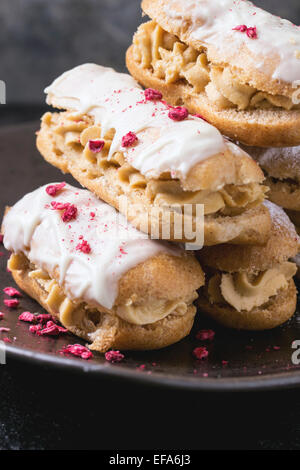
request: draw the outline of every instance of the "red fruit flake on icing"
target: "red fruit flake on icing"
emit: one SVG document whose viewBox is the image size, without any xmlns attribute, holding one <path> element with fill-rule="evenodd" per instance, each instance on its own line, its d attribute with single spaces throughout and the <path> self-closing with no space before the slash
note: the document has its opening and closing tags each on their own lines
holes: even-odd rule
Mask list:
<svg viewBox="0 0 300 470">
<path fill-rule="evenodd" d="M 60 351 L 63 354 L 69 354 L 73 355 L 77 357 L 81 357 L 83 359 L 87 360 L 93 357 L 93 355 L 91 351 L 87 348 L 86 347 L 79 344 L 75 344 L 73 345 L 69 345 L 64 348 Z"/>
<path fill-rule="evenodd" d="M 0 327 L 0 332 L 9 332 L 10 330 L 10 328 Z"/>
<path fill-rule="evenodd" d="M 257 32 L 257 28 L 255 27 L 249 27 L 246 32 L 247 36 L 251 39 L 257 39 L 258 37 Z"/>
<path fill-rule="evenodd" d="M 208 352 L 206 348 L 207 347 L 198 347 L 193 350 L 193 355 L 199 360 L 201 360 L 207 358 L 209 353 Z"/>
<path fill-rule="evenodd" d="M 235 31 L 246 32 L 247 30 L 248 29 L 246 25 L 239 25 L 234 28 L 232 29 Z"/>
<path fill-rule="evenodd" d="M 144 92 L 146 100 L 153 101 L 161 100 L 163 95 L 162 94 L 162 93 L 157 90 L 156 90 L 152 88 L 149 88 L 144 91 Z"/>
<path fill-rule="evenodd" d="M 96 212 L 90 212 L 91 219 L 92 218 L 94 218 L 96 214 L 94 213 Z"/>
<path fill-rule="evenodd" d="M 47 186 L 46 189 L 47 194 L 53 197 L 57 195 L 66 185 L 66 183 L 64 182 L 61 183 Z"/>
<path fill-rule="evenodd" d="M 7 307 L 11 308 L 15 308 L 18 307 L 19 303 L 19 300 L 15 299 L 4 299 L 4 303 Z"/>
<path fill-rule="evenodd" d="M 76 219 L 77 215 L 77 209 L 75 205 L 71 204 L 70 204 L 68 208 L 63 212 L 62 217 L 61 217 L 64 222 L 68 222 L 74 219 Z"/>
<path fill-rule="evenodd" d="M 128 254 L 121 246 L 120 251 L 120 253 L 124 255 Z"/>
<path fill-rule="evenodd" d="M 22 297 L 22 294 L 16 289 L 12 287 L 7 287 L 3 289 L 3 292 L 9 296 L 12 297 Z"/>
<path fill-rule="evenodd" d="M 243 33 L 246 33 L 249 38 L 252 39 L 256 39 L 258 38 L 257 29 L 256 27 L 248 27 L 245 25 L 239 25 L 232 29 L 235 31 L 239 31 Z"/>
<path fill-rule="evenodd" d="M 36 317 L 35 315 L 31 313 L 26 311 L 27 312 L 23 312 L 18 318 L 20 321 L 29 322 L 31 323 L 36 321 Z"/>
<path fill-rule="evenodd" d="M 94 153 L 98 153 L 101 152 L 105 144 L 104 140 L 100 140 L 98 139 L 96 140 L 89 140 L 89 150 Z"/>
<path fill-rule="evenodd" d="M 122 142 L 122 146 L 125 147 L 130 147 L 134 145 L 138 140 L 138 138 L 136 134 L 132 132 L 128 132 L 124 137 L 123 135 Z"/>
<path fill-rule="evenodd" d="M 196 335 L 196 339 L 200 340 L 201 341 L 211 341 L 213 340 L 215 336 L 215 332 L 213 330 L 209 329 L 207 330 L 200 330 Z"/>
<path fill-rule="evenodd" d="M 58 210 L 63 212 L 61 217 L 64 222 L 68 222 L 71 220 L 76 219 L 77 215 L 77 208 L 75 205 L 68 203 L 61 203 L 56 201 L 52 201 L 51 204 L 53 210 Z"/>
<path fill-rule="evenodd" d="M 80 251 L 86 254 L 89 254 L 91 252 L 91 248 L 89 244 L 86 240 L 84 240 L 76 246 L 76 250 Z"/>
<path fill-rule="evenodd" d="M 3 234 L 0 234 L 0 243 L 4 243 L 3 242 L 4 237 Z"/>
<path fill-rule="evenodd" d="M 105 359 L 110 362 L 114 363 L 121 362 L 124 358 L 125 356 L 117 350 L 112 350 L 105 353 Z"/>
<path fill-rule="evenodd" d="M 185 120 L 188 116 L 189 115 L 188 110 L 184 107 L 182 107 L 178 106 L 180 107 L 171 108 L 168 114 L 168 117 L 173 120 L 176 121 L 181 121 Z"/>
</svg>

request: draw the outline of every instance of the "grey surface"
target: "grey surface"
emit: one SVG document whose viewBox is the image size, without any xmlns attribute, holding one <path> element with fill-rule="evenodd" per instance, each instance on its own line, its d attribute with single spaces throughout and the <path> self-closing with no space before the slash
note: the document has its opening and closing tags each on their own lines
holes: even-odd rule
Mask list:
<svg viewBox="0 0 300 470">
<path fill-rule="evenodd" d="M 121 71 L 125 69 L 124 56 L 126 49 L 130 43 L 133 34 L 141 20 L 140 0 L 0 0 L 0 36 L 1 52 L 0 79 L 7 82 L 7 103 L 38 104 L 44 102 L 43 88 L 64 71 L 81 63 L 91 61 L 108 66 L 112 66 Z M 300 0 L 260 0 L 255 3 L 279 15 L 293 20 L 296 24 L 300 24 Z"/>
</svg>

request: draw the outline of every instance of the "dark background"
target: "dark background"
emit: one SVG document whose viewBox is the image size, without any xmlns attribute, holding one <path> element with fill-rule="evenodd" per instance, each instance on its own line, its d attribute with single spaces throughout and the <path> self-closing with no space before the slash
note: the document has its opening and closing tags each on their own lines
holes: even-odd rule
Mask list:
<svg viewBox="0 0 300 470">
<path fill-rule="evenodd" d="M 299 391 L 233 394 L 208 394 L 177 391 L 91 378 L 83 375 L 75 375 L 10 360 L 6 366 L 0 366 L 0 449 L 68 449 L 72 450 L 89 449 L 244 449 L 300 449 L 300 406 Z M 0 42 L 1 46 L 0 77 L 7 85 L 7 105 L 0 106 L 0 125 L 8 125 L 38 118 L 44 108 L 43 89 L 59 74 L 67 69 L 84 62 L 92 61 L 124 70 L 124 53 L 141 18 L 138 0 L 0 0 Z M 266 0 L 255 2 L 273 12 L 300 24 L 300 0 Z M 22 144 L 18 142 L 16 130 L 16 152 L 22 152 Z"/>
</svg>

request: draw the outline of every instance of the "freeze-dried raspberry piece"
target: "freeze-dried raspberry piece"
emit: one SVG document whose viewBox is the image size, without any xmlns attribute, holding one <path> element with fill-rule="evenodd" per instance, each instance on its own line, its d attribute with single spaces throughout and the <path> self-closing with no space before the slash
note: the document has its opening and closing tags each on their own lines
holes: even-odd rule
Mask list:
<svg viewBox="0 0 300 470">
<path fill-rule="evenodd" d="M 51 314 L 40 314 L 36 316 L 36 321 L 39 323 L 45 323 L 49 321 L 51 321 L 55 322 L 55 320 Z"/>
<path fill-rule="evenodd" d="M 184 107 L 179 107 L 181 106 L 177 107 L 171 108 L 168 114 L 169 118 L 175 121 L 181 121 L 185 120 L 188 116 L 189 115 L 188 110 Z"/>
<path fill-rule="evenodd" d="M 239 25 L 233 28 L 234 31 L 246 32 L 248 28 L 247 27 L 246 25 Z"/>
<path fill-rule="evenodd" d="M 215 332 L 213 330 L 209 329 L 207 330 L 200 330 L 196 335 L 196 339 L 200 340 L 201 341 L 207 341 L 205 340 L 211 341 L 213 340 L 215 336 Z"/>
<path fill-rule="evenodd" d="M 7 343 L 12 343 L 12 340 L 10 338 L 6 337 L 1 340 Z"/>
<path fill-rule="evenodd" d="M 94 153 L 98 153 L 101 152 L 105 144 L 104 140 L 100 140 L 98 139 L 96 140 L 89 140 L 89 150 Z"/>
<path fill-rule="evenodd" d="M 247 36 L 251 39 L 257 39 L 258 37 L 257 32 L 257 28 L 255 27 L 250 27 L 248 28 L 247 29 L 247 33 L 246 31 Z"/>
<path fill-rule="evenodd" d="M 19 315 L 18 319 L 21 321 L 28 322 L 30 322 L 31 323 L 36 321 L 36 316 L 33 314 L 27 311 Z"/>
<path fill-rule="evenodd" d="M 70 205 L 70 203 L 61 203 L 56 201 L 52 201 L 51 204 L 51 205 L 54 211 L 55 210 L 66 210 Z"/>
<path fill-rule="evenodd" d="M 138 138 L 136 134 L 132 132 L 130 132 L 123 136 L 122 141 L 122 146 L 125 147 L 129 147 L 134 145 L 138 140 Z"/>
<path fill-rule="evenodd" d="M 53 197 L 57 195 L 66 185 L 66 183 L 64 182 L 61 183 L 47 186 L 46 189 L 47 194 Z"/>
<path fill-rule="evenodd" d="M 36 334 L 39 336 L 58 336 L 60 332 L 58 327 L 56 324 L 52 324 L 54 325 L 47 326 L 44 329 L 36 331 Z"/>
<path fill-rule="evenodd" d="M 114 351 L 112 350 L 105 353 L 105 359 L 110 362 L 114 363 L 121 362 L 124 358 L 125 356 L 117 350 Z"/>
<path fill-rule="evenodd" d="M 36 324 L 38 325 L 31 325 L 29 328 L 29 330 L 30 332 L 35 334 L 36 333 L 41 330 L 43 329 L 41 328 L 43 328 L 41 324 Z"/>
<path fill-rule="evenodd" d="M 208 352 L 206 348 L 207 347 L 198 347 L 193 350 L 193 355 L 199 360 L 201 360 L 207 358 L 209 353 Z"/>
<path fill-rule="evenodd" d="M 3 292 L 7 295 L 11 297 L 22 297 L 22 295 L 18 290 L 13 287 L 7 287 L 3 289 Z"/>
<path fill-rule="evenodd" d="M 73 345 L 69 345 L 64 348 L 60 351 L 63 354 L 69 354 L 73 355 L 77 357 L 81 357 L 83 359 L 87 360 L 93 357 L 93 355 L 91 351 L 87 348 L 86 347 L 79 344 L 75 344 Z"/>
<path fill-rule="evenodd" d="M 89 254 L 91 252 L 91 248 L 89 244 L 86 240 L 84 240 L 76 246 L 76 250 L 80 251 L 86 254 Z"/>
<path fill-rule="evenodd" d="M 19 303 L 19 300 L 15 299 L 4 299 L 4 303 L 7 307 L 11 308 L 15 308 L 18 307 Z"/>
<path fill-rule="evenodd" d="M 62 215 L 62 219 L 64 222 L 68 222 L 74 219 L 76 219 L 77 215 L 77 209 L 75 205 L 71 204 L 70 204 L 68 208 L 64 211 Z"/>
<path fill-rule="evenodd" d="M 163 96 L 161 92 L 152 88 L 149 88 L 144 91 L 144 92 L 146 100 L 153 101 L 161 100 Z"/>
</svg>

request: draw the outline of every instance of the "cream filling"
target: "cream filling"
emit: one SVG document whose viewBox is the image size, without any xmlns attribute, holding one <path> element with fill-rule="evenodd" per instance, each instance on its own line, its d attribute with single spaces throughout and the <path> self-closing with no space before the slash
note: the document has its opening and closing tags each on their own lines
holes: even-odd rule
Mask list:
<svg viewBox="0 0 300 470">
<path fill-rule="evenodd" d="M 134 59 L 141 64 L 143 68 L 152 68 L 154 75 L 169 84 L 184 80 L 192 87 L 195 93 L 206 92 L 208 99 L 221 109 L 236 108 L 240 110 L 255 109 L 281 108 L 287 110 L 300 109 L 300 105 L 295 105 L 290 97 L 270 94 L 240 82 L 238 77 L 232 72 L 228 66 L 220 67 L 208 62 L 205 50 L 199 51 L 183 43 L 174 35 L 168 33 L 152 20 L 140 26 L 134 37 Z"/>
<path fill-rule="evenodd" d="M 105 145 L 100 153 L 96 154 L 89 149 L 89 140 L 100 139 L 101 131 L 100 126 L 95 126 L 91 120 L 85 116 L 75 116 L 69 113 L 62 113 L 58 118 L 53 129 L 54 136 L 57 147 L 64 151 L 61 143 L 63 138 L 63 145 L 83 152 L 83 157 L 99 169 L 99 177 L 111 166 L 118 168 L 117 181 L 125 193 L 131 190 L 143 190 L 150 202 L 157 206 L 166 206 L 190 204 L 204 204 L 204 215 L 214 214 L 220 212 L 227 215 L 259 205 L 264 199 L 267 187 L 257 183 L 251 183 L 243 185 L 227 185 L 219 191 L 202 190 L 198 191 L 184 191 L 179 180 L 169 179 L 171 175 L 166 173 L 159 179 L 147 179 L 127 162 L 122 152 L 116 152 L 109 161 L 108 156 L 114 132 L 110 130 L 104 138 Z M 51 114 L 46 113 L 44 120 L 46 124 L 52 127 Z"/>
<path fill-rule="evenodd" d="M 217 274 L 210 279 L 208 285 L 208 294 L 211 303 L 221 303 L 225 301 L 239 312 L 244 311 L 249 311 L 266 303 L 269 299 L 277 294 L 279 290 L 287 288 L 289 280 L 293 278 L 297 271 L 297 266 L 291 262 L 285 262 L 274 267 L 274 268 L 261 272 L 256 276 L 249 276 L 247 272 L 229 274 L 227 273 Z"/>
<path fill-rule="evenodd" d="M 140 302 L 135 295 L 126 301 L 123 305 L 117 305 L 110 311 L 103 309 L 108 313 L 115 315 L 127 322 L 131 324 L 142 326 L 155 323 L 165 318 L 169 315 L 184 316 L 192 302 L 199 296 L 194 291 L 189 298 L 179 298 L 173 301 L 158 299 L 152 299 L 145 302 Z M 95 307 L 90 306 L 80 299 L 73 301 L 69 299 L 55 279 L 51 278 L 49 274 L 45 271 L 31 266 L 28 276 L 47 292 L 46 305 L 53 311 L 58 314 L 61 322 L 65 327 L 69 328 L 73 326 L 78 326 L 78 319 L 83 325 L 83 317 L 88 317 L 88 311 L 95 311 Z M 29 265 L 24 255 L 12 254 L 8 263 L 8 267 L 11 271 L 28 269 Z"/>
</svg>

